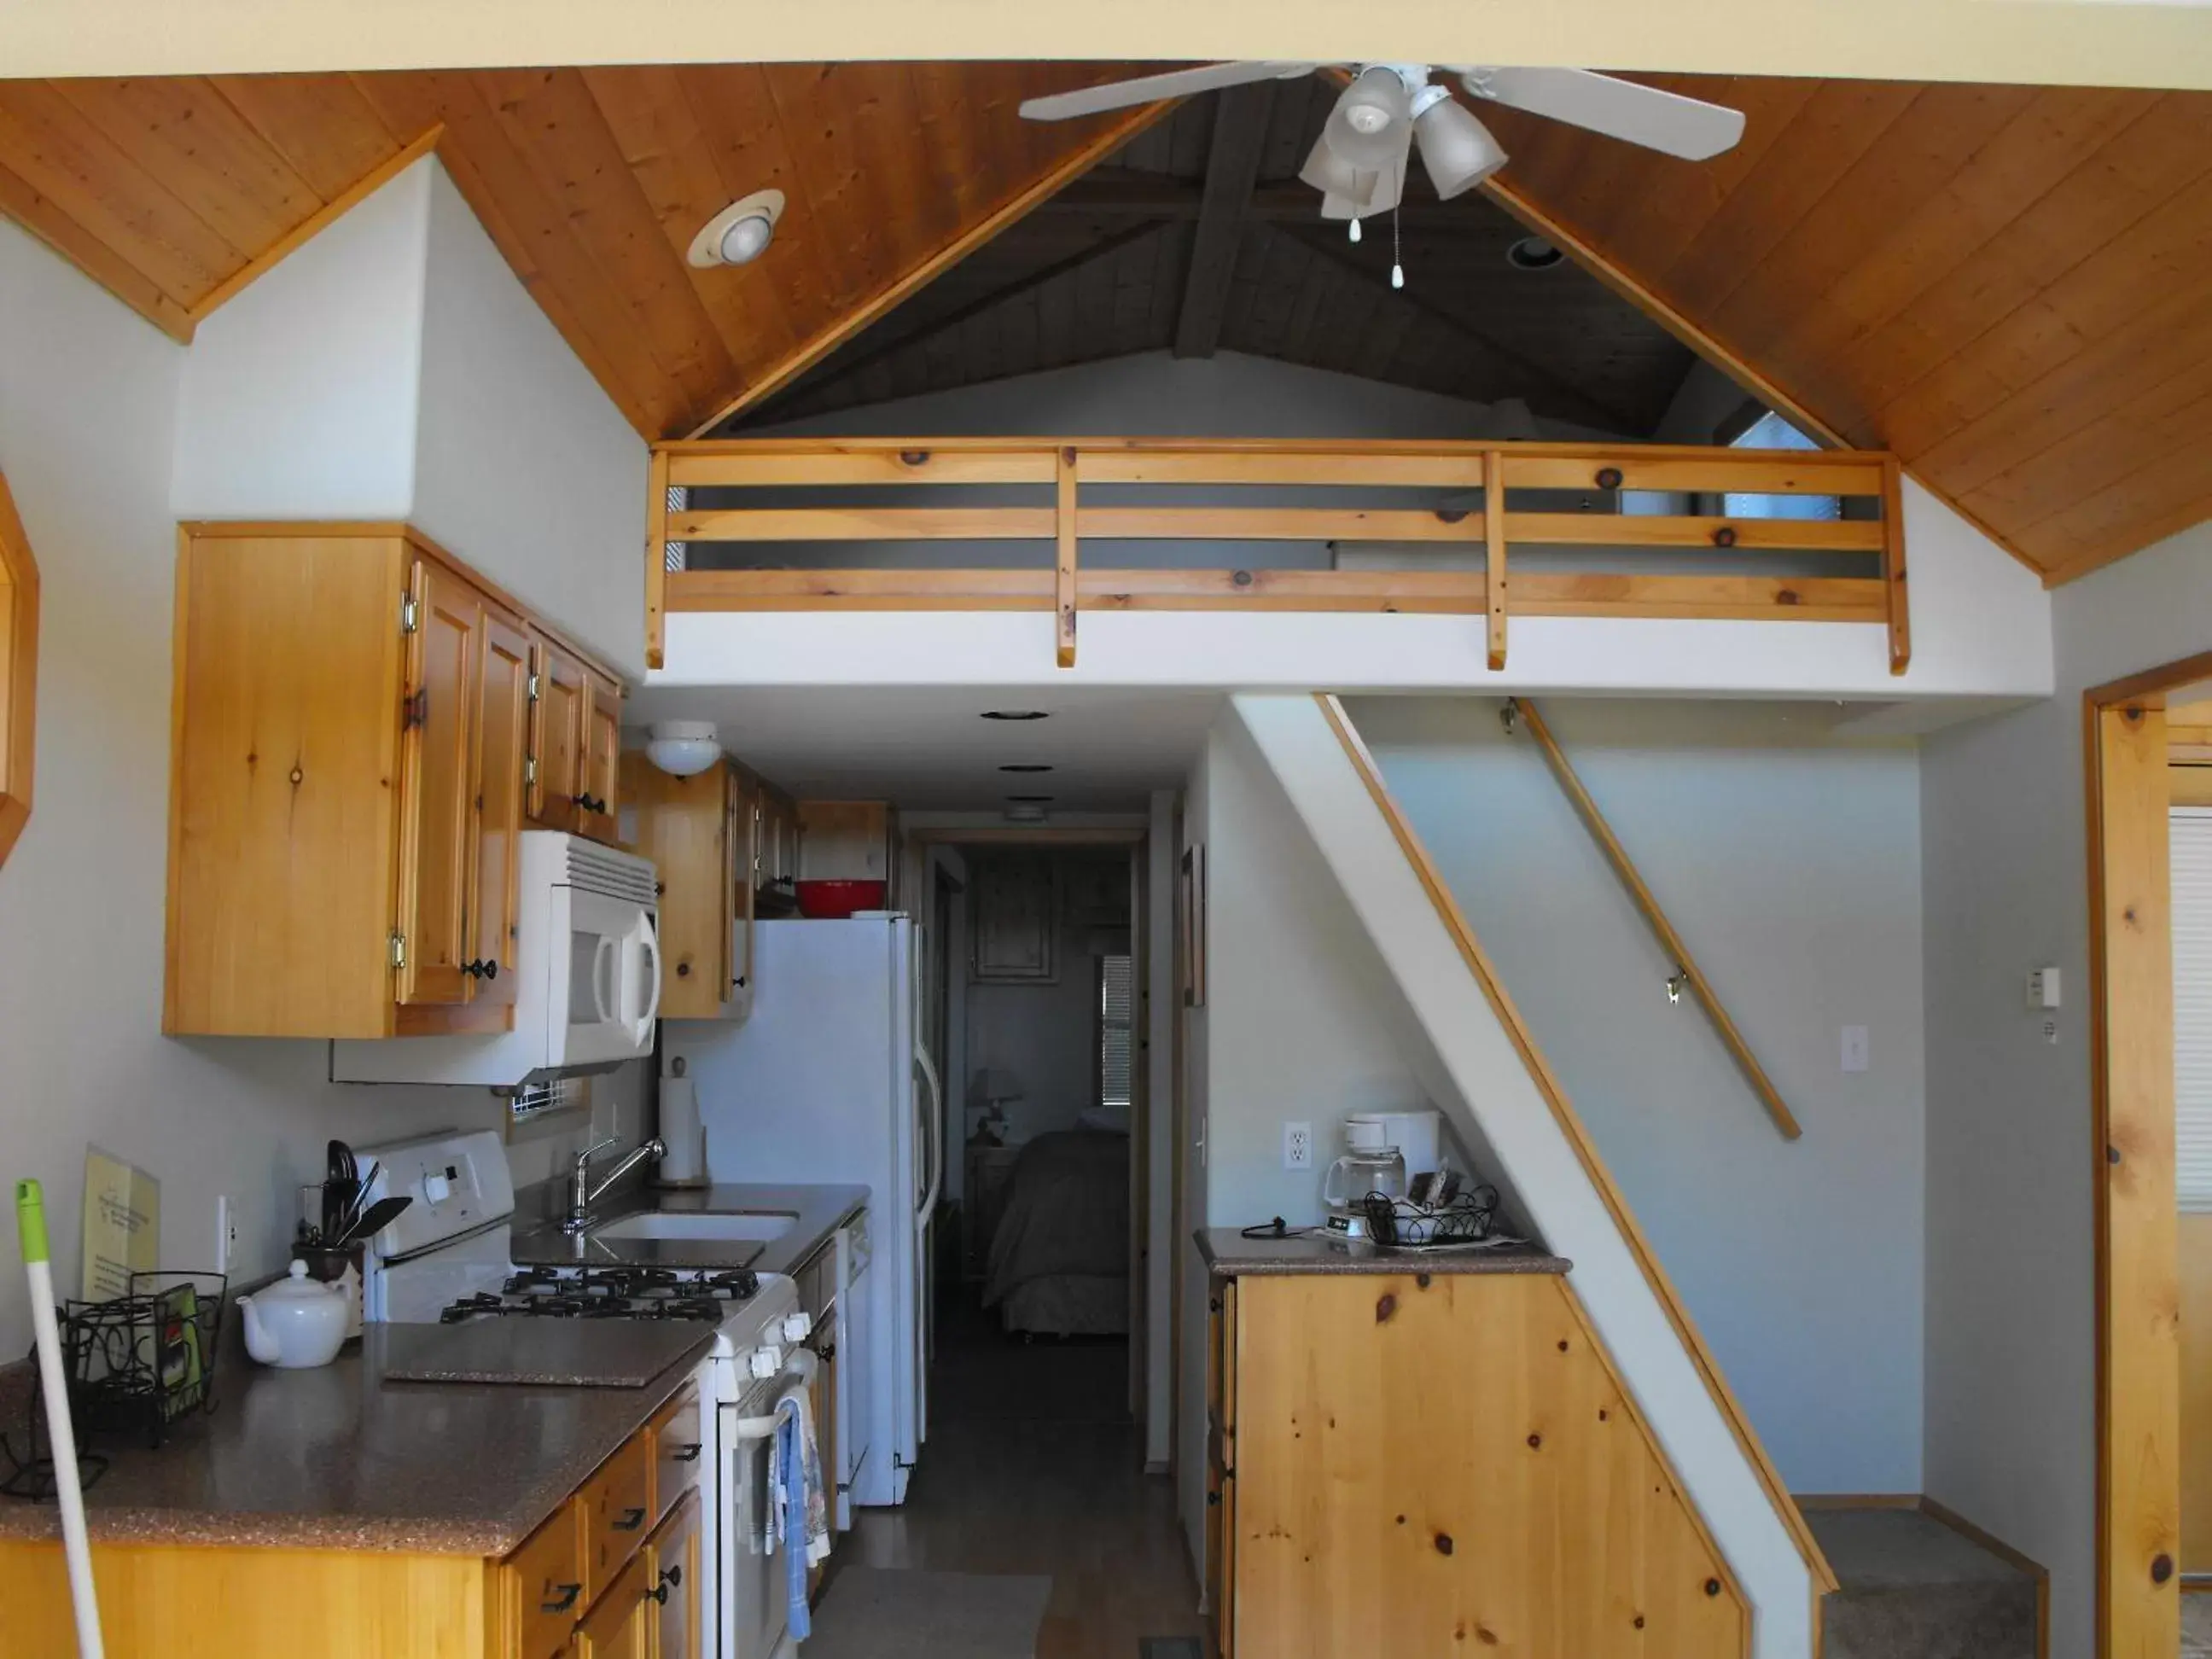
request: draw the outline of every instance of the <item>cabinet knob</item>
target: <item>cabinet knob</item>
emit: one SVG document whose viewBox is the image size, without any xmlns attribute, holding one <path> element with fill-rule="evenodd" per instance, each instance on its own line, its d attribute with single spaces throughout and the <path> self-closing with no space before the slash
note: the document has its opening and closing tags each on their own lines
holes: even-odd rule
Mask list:
<svg viewBox="0 0 2212 1659">
<path fill-rule="evenodd" d="M 575 805 L 584 811 L 604 815 L 609 811 L 605 800 L 587 793 L 579 793 L 572 798 Z"/>
<path fill-rule="evenodd" d="M 499 971 L 499 964 L 495 959 L 474 959 L 464 965 L 461 969 L 465 975 L 486 981 L 496 981 Z"/>
<path fill-rule="evenodd" d="M 690 963 L 679 963 L 677 966 L 676 971 L 678 978 L 689 978 L 691 970 Z"/>
</svg>

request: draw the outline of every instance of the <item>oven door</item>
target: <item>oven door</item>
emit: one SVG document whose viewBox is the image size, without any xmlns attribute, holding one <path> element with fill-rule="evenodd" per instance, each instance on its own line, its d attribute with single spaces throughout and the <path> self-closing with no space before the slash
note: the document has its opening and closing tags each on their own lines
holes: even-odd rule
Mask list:
<svg viewBox="0 0 2212 1659">
<path fill-rule="evenodd" d="M 794 1355 L 794 1362 L 771 1381 L 757 1382 L 736 1404 L 722 1404 L 718 1441 L 724 1458 L 721 1527 L 718 1553 L 725 1644 L 720 1659 L 773 1659 L 786 1638 L 788 1611 L 787 1565 L 781 1550 L 770 1556 L 766 1547 L 772 1499 L 769 1484 L 773 1414 L 784 1391 L 807 1380 L 811 1355 Z"/>
<path fill-rule="evenodd" d="M 568 1066 L 622 1060 L 649 1049 L 662 990 L 662 965 L 655 915 L 633 902 L 574 888 L 552 889 L 556 925 L 552 927 L 554 981 L 549 1012 L 555 1053 L 549 1056 L 549 1066 Z"/>
</svg>

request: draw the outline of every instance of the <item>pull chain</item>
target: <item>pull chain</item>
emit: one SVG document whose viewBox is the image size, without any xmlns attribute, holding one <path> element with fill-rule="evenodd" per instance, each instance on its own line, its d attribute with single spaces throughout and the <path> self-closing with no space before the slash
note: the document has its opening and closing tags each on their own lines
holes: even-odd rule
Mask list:
<svg viewBox="0 0 2212 1659">
<path fill-rule="evenodd" d="M 1401 258 L 1400 231 L 1400 215 L 1398 208 L 1394 205 L 1392 211 L 1393 249 L 1393 264 L 1391 273 L 1391 284 L 1394 289 L 1402 289 L 1406 284 Z"/>
<path fill-rule="evenodd" d="M 1361 240 L 1362 234 L 1360 220 L 1356 216 L 1350 219 L 1348 234 L 1350 241 L 1356 244 Z"/>
</svg>

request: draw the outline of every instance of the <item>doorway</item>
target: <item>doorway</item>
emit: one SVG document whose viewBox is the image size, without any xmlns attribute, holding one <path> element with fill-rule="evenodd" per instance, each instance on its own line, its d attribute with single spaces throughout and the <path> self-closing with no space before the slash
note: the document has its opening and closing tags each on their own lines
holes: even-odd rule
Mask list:
<svg viewBox="0 0 2212 1659">
<path fill-rule="evenodd" d="M 2185 1401 L 2202 1394 L 2212 1407 L 2212 1377 L 2198 1387 L 2190 1364 L 2212 1362 L 2212 1332 L 2190 1330 L 2194 1302 L 2212 1316 L 2212 1283 L 2191 1294 L 2196 1216 L 2185 1217 L 2178 1160 L 2190 1164 L 2191 1185 L 2212 1211 L 2212 1182 L 2199 1182 L 2197 1148 L 2183 1152 L 2177 1073 L 2175 816 L 2198 782 L 2185 772 L 2168 712 L 2212 681 L 2210 653 L 2085 692 L 2085 777 L 2087 787 L 2098 1304 L 2098 1550 L 2100 1654 L 2113 1656 L 2182 1652 L 2185 1628 L 2203 1632 L 2202 1651 L 2212 1651 L 2212 1596 L 2181 1593 L 2212 1589 L 2212 1540 L 2196 1535 L 2212 1516 L 2212 1492 L 2193 1494 L 2194 1469 L 2212 1461 L 2212 1408 L 2201 1414 L 2192 1439 Z M 2212 1236 L 2206 1238 L 2205 1269 L 2212 1276 Z"/>
</svg>

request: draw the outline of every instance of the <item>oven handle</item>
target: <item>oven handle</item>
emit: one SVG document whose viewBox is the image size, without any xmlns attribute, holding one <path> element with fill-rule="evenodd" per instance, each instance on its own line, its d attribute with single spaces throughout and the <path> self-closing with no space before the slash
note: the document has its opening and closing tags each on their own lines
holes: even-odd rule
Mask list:
<svg viewBox="0 0 2212 1659">
<path fill-rule="evenodd" d="M 778 1401 L 790 1387 L 811 1385 L 818 1371 L 818 1361 L 813 1352 L 801 1348 L 793 1353 L 777 1380 L 782 1385 L 777 1391 Z M 778 1419 L 775 1412 L 759 1416 L 740 1416 L 735 1421 L 734 1432 L 737 1441 L 741 1443 L 767 1439 L 775 1432 Z"/>
</svg>

